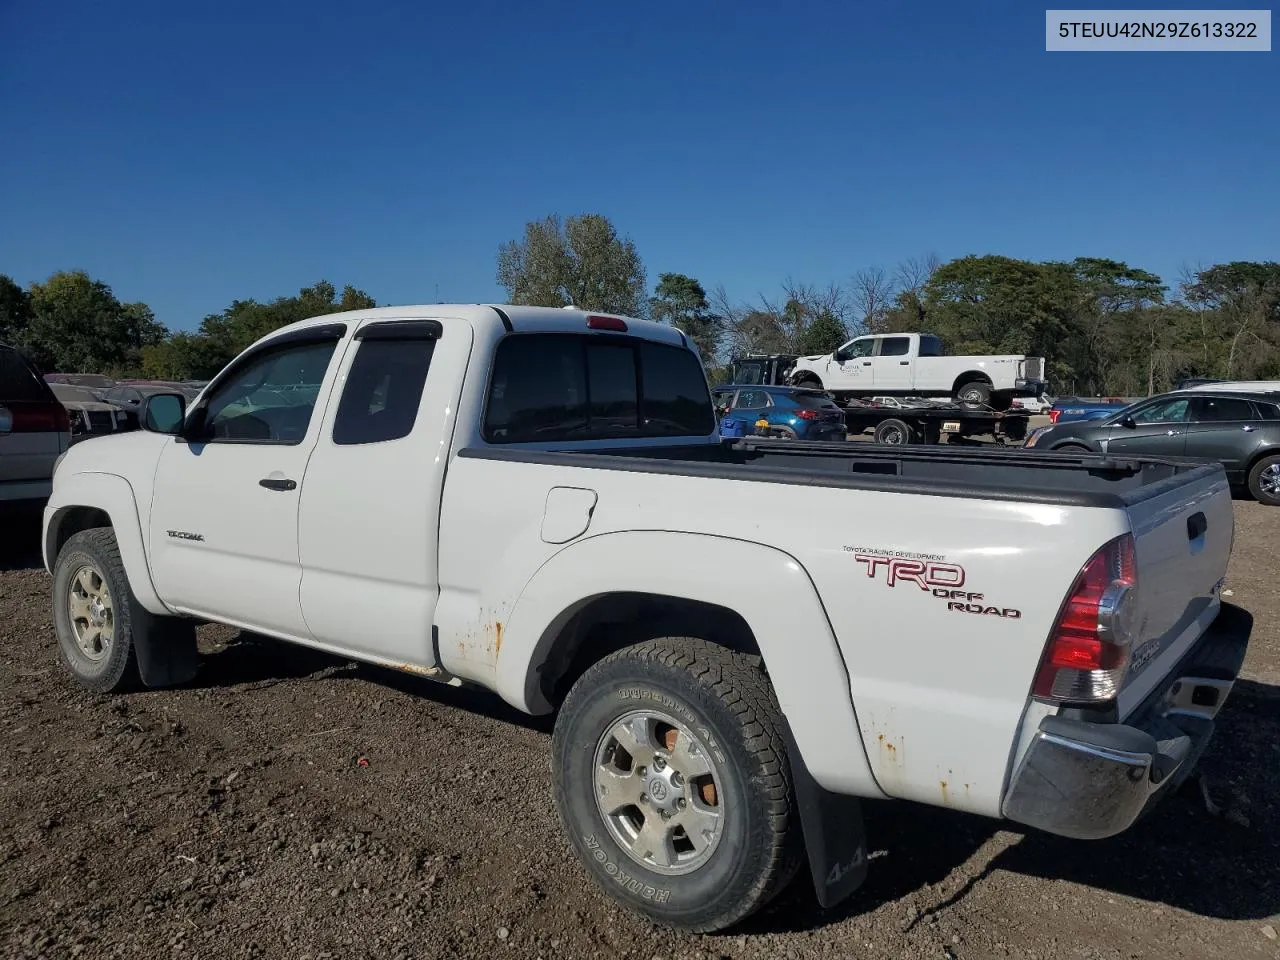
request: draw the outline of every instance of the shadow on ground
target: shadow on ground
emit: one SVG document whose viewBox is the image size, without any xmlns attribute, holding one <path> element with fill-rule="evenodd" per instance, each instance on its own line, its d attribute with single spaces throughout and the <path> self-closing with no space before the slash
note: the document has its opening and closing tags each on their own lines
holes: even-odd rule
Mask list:
<svg viewBox="0 0 1280 960">
<path fill-rule="evenodd" d="M 25 508 L 4 507 L 0 512 L 0 571 L 39 569 L 43 566 L 40 543 L 41 525 L 41 510 L 37 508 Z"/>
</svg>

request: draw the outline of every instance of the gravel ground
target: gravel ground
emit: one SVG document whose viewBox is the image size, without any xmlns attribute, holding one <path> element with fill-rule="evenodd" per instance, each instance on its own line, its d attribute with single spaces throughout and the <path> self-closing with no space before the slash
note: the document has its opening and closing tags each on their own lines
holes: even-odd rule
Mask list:
<svg viewBox="0 0 1280 960">
<path fill-rule="evenodd" d="M 1280 585 L 1273 573 L 1280 512 L 1238 501 L 1236 550 L 1227 587 L 1257 618 L 1251 654 L 1203 768 L 1220 813 L 1210 814 L 1193 784 L 1122 838 L 1085 844 L 1018 832 L 978 818 L 902 803 L 869 803 L 866 820 L 875 854 L 868 882 L 854 898 L 829 913 L 818 909 L 808 883 L 799 881 L 765 912 L 729 935 L 683 937 L 636 920 L 595 891 L 570 854 L 550 802 L 548 725 L 518 716 L 491 696 L 436 685 L 214 628 L 200 631 L 206 666 L 190 688 L 103 699 L 80 692 L 57 665 L 49 608 L 49 579 L 39 567 L 33 526 L 0 519 L 0 614 L 5 625 L 0 656 L 0 957 L 288 957 L 294 960 L 370 957 L 715 958 L 884 957 L 921 958 L 1280 958 L 1280 815 L 1274 794 L 1280 779 Z"/>
</svg>

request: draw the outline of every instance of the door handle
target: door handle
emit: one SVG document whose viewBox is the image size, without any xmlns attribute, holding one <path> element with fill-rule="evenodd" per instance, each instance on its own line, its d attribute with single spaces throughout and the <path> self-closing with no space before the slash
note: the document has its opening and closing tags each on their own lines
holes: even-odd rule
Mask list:
<svg viewBox="0 0 1280 960">
<path fill-rule="evenodd" d="M 1207 532 L 1208 524 L 1207 519 L 1203 512 L 1197 512 L 1187 519 L 1187 532 L 1189 541 L 1198 539 Z"/>
<path fill-rule="evenodd" d="M 867 360 L 862 361 L 862 365 L 866 366 L 870 366 L 871 365 L 871 361 Z"/>
<path fill-rule="evenodd" d="M 909 365 L 909 361 L 899 361 L 900 365 Z"/>
<path fill-rule="evenodd" d="M 297 485 L 295 480 L 284 478 L 268 478 L 259 479 L 259 485 L 265 488 L 278 491 L 289 491 L 295 489 Z"/>
<path fill-rule="evenodd" d="M 1252 432 L 1255 428 L 1251 425 L 1246 424 L 1242 428 L 1243 432 Z"/>
<path fill-rule="evenodd" d="M 1167 431 L 1167 436 L 1174 436 L 1178 435 L 1178 431 L 1171 429 Z"/>
</svg>

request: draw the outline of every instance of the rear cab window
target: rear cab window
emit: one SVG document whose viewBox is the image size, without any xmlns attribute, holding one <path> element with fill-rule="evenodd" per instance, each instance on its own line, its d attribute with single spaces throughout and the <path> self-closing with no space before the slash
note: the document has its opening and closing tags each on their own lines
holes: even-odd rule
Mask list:
<svg viewBox="0 0 1280 960">
<path fill-rule="evenodd" d="M 711 398 L 700 362 L 691 350 L 632 337 L 609 334 L 517 333 L 506 336 L 497 347 L 483 421 L 483 439 L 492 444 L 665 437 L 706 437 L 716 430 Z"/>
</svg>

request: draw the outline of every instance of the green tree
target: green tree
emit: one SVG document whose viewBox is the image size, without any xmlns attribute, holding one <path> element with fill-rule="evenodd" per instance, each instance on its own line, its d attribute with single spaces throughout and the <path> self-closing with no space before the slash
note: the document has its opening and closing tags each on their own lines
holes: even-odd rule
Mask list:
<svg viewBox="0 0 1280 960">
<path fill-rule="evenodd" d="M 799 346 L 801 355 L 824 355 L 832 352 L 848 340 L 847 331 L 832 312 L 824 310 L 808 325 L 801 336 Z"/>
<path fill-rule="evenodd" d="M 651 303 L 651 315 L 654 320 L 668 323 L 684 332 L 697 346 L 706 364 L 711 365 L 717 357 L 723 332 L 723 319 L 710 310 L 705 289 L 697 280 L 682 274 L 662 273 Z"/>
<path fill-rule="evenodd" d="M 43 283 L 33 284 L 30 290 L 31 319 L 20 341 L 44 368 L 75 372 L 129 372 L 137 362 L 142 348 L 160 342 L 167 332 L 144 303 L 122 304 L 105 282 L 90 278 L 84 271 L 56 272 Z"/>
<path fill-rule="evenodd" d="M 555 215 L 526 224 L 524 238 L 500 244 L 497 261 L 497 281 L 505 288 L 511 303 L 555 307 L 573 305 L 588 310 L 643 317 L 645 305 L 646 273 L 633 241 L 620 238 L 609 219 L 593 213 L 561 219 Z"/>
<path fill-rule="evenodd" d="M 291 297 L 280 297 L 265 304 L 251 299 L 234 301 L 220 313 L 205 316 L 197 335 L 203 342 L 182 345 L 170 353 L 151 357 L 151 364 L 181 369 L 183 363 L 190 363 L 188 376 L 203 379 L 211 376 L 253 342 L 281 327 L 300 320 L 334 313 L 376 307 L 376 301 L 366 293 L 349 285 L 345 286 L 340 297 L 333 284 L 322 280 Z"/>
<path fill-rule="evenodd" d="M 31 296 L 9 276 L 0 274 L 0 341 L 20 341 L 24 334 L 31 320 Z"/>
</svg>

